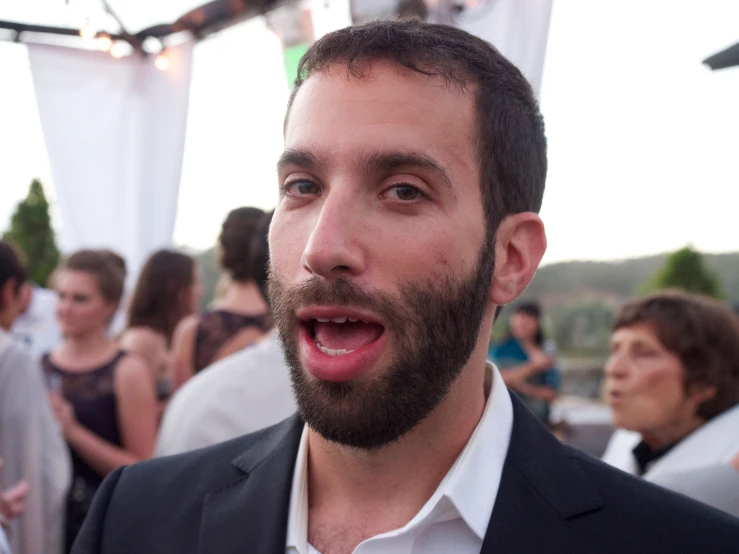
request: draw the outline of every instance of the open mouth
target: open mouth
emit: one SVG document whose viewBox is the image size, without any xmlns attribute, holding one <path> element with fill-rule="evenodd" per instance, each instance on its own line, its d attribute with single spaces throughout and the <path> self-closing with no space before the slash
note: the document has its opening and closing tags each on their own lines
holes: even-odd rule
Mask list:
<svg viewBox="0 0 739 554">
<path fill-rule="evenodd" d="M 315 342 L 317 349 L 329 356 L 336 357 L 350 354 L 377 341 L 384 332 L 384 328 L 381 324 L 346 315 L 340 315 L 329 317 L 314 317 L 301 321 L 309 336 Z"/>
<path fill-rule="evenodd" d="M 305 367 L 314 377 L 329 381 L 350 381 L 378 367 L 378 363 L 387 349 L 388 337 L 385 326 L 378 317 L 367 311 L 345 306 L 314 306 L 299 309 L 296 313 L 300 326 L 301 360 Z"/>
</svg>

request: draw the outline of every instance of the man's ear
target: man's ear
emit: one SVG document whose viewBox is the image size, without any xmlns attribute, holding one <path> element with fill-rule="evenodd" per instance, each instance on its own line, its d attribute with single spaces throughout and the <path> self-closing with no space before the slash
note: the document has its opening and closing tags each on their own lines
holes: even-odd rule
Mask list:
<svg viewBox="0 0 739 554">
<path fill-rule="evenodd" d="M 495 269 L 489 296 L 491 302 L 497 306 L 501 306 L 509 303 L 516 299 L 524 290 L 531 280 L 546 250 L 547 242 L 543 223 L 537 214 L 528 212 L 511 215 L 505 218 L 498 227 L 495 245 Z"/>
</svg>

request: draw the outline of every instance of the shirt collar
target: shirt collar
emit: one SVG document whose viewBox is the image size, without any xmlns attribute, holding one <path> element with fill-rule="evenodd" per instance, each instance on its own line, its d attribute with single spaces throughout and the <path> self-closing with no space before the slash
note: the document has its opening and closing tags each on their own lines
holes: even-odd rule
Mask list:
<svg viewBox="0 0 739 554">
<path fill-rule="evenodd" d="M 453 504 L 468 527 L 483 541 L 490 520 L 500 484 L 503 468 L 509 445 L 513 421 L 513 411 L 512 404 L 508 391 L 498 370 L 491 364 L 487 364 L 487 370 L 492 373 L 492 387 L 481 419 L 467 444 L 448 474 L 449 479 L 447 483 L 442 482 L 440 488 Z"/>
<path fill-rule="evenodd" d="M 304 424 L 298 451 L 293 475 L 290 499 L 286 548 L 294 547 L 299 554 L 307 554 L 308 512 L 307 460 L 308 448 L 308 426 Z"/>
<path fill-rule="evenodd" d="M 642 476 L 649 470 L 651 466 L 663 457 L 677 445 L 677 442 L 671 444 L 660 449 L 654 450 L 651 448 L 642 440 L 633 448 L 632 453 L 636 462 L 638 470 L 638 474 Z"/>
<path fill-rule="evenodd" d="M 393 534 L 414 528 L 423 522 L 437 522 L 452 519 L 461 518 L 480 540 L 484 539 L 497 495 L 510 440 L 513 421 L 513 410 L 509 393 L 497 368 L 488 362 L 486 367 L 488 382 L 492 379 L 492 385 L 482 417 L 467 444 L 434 493 L 421 510 L 403 529 L 391 532 Z M 308 431 L 307 424 L 303 430 L 294 470 L 290 500 L 286 547 L 294 547 L 299 554 L 307 554 L 308 506 L 307 471 Z"/>
</svg>

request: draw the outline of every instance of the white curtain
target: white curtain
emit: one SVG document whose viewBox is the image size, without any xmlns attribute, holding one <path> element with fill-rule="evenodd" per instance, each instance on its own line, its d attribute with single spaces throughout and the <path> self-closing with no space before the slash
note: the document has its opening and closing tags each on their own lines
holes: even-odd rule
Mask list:
<svg viewBox="0 0 739 554">
<path fill-rule="evenodd" d="M 167 51 L 169 68 L 162 72 L 154 66 L 154 56 L 133 56 L 117 59 L 107 53 L 29 44 L 29 56 L 36 98 L 63 227 L 63 244 L 66 251 L 87 247 L 108 247 L 122 254 L 129 264 L 129 275 L 135 274 L 150 251 L 171 245 L 176 212 L 186 128 L 193 42 L 187 42 Z"/>
<path fill-rule="evenodd" d="M 491 43 L 506 57 L 522 71 L 532 85 L 535 95 L 539 96 L 551 15 L 552 0 L 488 0 L 488 2 L 482 2 L 480 7 L 463 12 L 457 19 L 457 26 Z"/>
</svg>

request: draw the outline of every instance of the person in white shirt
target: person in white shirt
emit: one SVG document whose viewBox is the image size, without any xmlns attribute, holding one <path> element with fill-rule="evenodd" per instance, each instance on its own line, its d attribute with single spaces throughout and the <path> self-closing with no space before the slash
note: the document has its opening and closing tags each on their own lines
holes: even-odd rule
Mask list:
<svg viewBox="0 0 739 554">
<path fill-rule="evenodd" d="M 25 280 L 25 271 L 12 247 L 0 240 L 0 455 L 3 459 L 2 488 L 9 489 L 22 480 L 28 485 L 24 514 L 10 521 L 10 543 L 15 554 L 61 554 L 63 543 L 63 526 L 67 493 L 70 484 L 71 468 L 68 451 L 48 402 L 40 364 L 8 333 L 20 307 L 20 287 Z"/>
<path fill-rule="evenodd" d="M 20 342 L 26 346 L 34 358 L 39 359 L 45 354 L 57 346 L 62 341 L 62 335 L 55 314 L 57 295 L 55 291 L 31 285 L 30 283 L 25 283 L 22 288 L 21 293 L 22 306 L 21 311 L 10 330 L 11 334 Z"/>
<path fill-rule="evenodd" d="M 296 409 L 288 372 L 276 333 L 272 333 L 259 343 L 218 361 L 193 377 L 173 396 L 164 415 L 157 440 L 156 455 L 163 456 L 176 454 L 209 446 L 274 425 L 294 413 Z"/>
<path fill-rule="evenodd" d="M 314 43 L 302 59 L 284 126 L 285 149 L 278 163 L 279 198 L 270 229 L 270 300 L 298 406 L 298 414 L 267 429 L 208 448 L 116 470 L 101 488 L 73 554 L 193 554 L 197 552 L 267 554 L 496 554 L 505 553 L 592 554 L 598 552 L 734 552 L 739 541 L 739 521 L 619 472 L 560 443 L 504 386 L 498 370 L 486 364 L 488 340 L 498 308 L 516 299 L 530 282 L 547 246 L 540 216 L 546 171 L 546 144 L 542 118 L 532 91 L 522 74 L 488 43 L 457 28 L 404 19 L 369 23 L 329 33 Z"/>
</svg>

